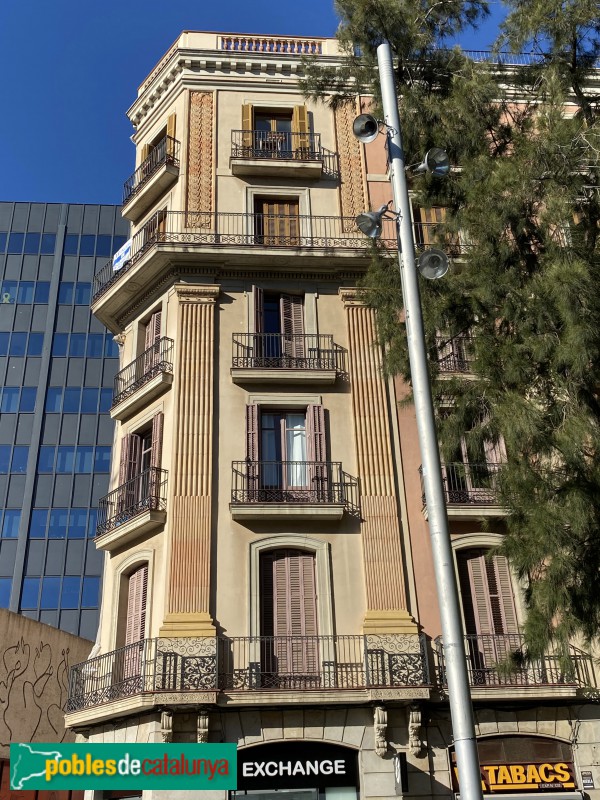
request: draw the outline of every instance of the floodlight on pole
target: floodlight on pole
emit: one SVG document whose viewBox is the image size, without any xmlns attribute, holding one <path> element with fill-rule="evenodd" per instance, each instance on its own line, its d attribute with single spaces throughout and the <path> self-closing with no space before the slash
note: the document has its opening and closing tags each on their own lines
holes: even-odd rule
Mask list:
<svg viewBox="0 0 600 800">
<path fill-rule="evenodd" d="M 387 204 L 383 205 L 376 211 L 365 212 L 358 215 L 355 219 L 358 227 L 363 233 L 371 238 L 379 238 L 382 232 L 383 218 L 395 218 L 387 216 L 391 202 L 390 200 Z"/>
<path fill-rule="evenodd" d="M 447 518 L 444 490 L 428 368 L 428 363 L 418 279 L 405 164 L 401 135 L 391 47 L 386 39 L 377 46 L 377 55 L 390 167 L 390 174 L 398 228 L 398 249 L 413 397 L 422 462 L 422 473 L 438 599 L 452 727 L 461 800 L 483 800 L 482 787 L 472 706 L 456 574 Z M 429 151 L 417 172 L 428 172 L 439 177 L 449 173 L 449 163 L 446 153 L 438 147 Z M 447 259 L 442 251 L 434 250 L 422 255 L 421 270 L 431 270 L 430 278 L 440 277 L 447 268 Z M 366 132 L 369 126 L 364 120 L 358 126 L 357 138 L 373 135 Z"/>
</svg>

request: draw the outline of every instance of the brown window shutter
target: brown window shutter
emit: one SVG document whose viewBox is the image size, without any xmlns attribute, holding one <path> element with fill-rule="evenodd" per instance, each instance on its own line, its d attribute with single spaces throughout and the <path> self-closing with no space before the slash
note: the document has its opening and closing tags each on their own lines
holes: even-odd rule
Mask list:
<svg viewBox="0 0 600 800">
<path fill-rule="evenodd" d="M 293 144 L 296 149 L 301 151 L 297 154 L 302 156 L 302 151 L 309 149 L 309 121 L 307 109 L 305 105 L 294 106 L 292 117 L 292 124 Z"/>
<path fill-rule="evenodd" d="M 274 630 L 273 601 L 274 597 L 273 574 L 274 568 L 273 563 L 274 555 L 272 551 L 261 555 L 260 562 L 260 636 L 274 636 Z"/>
<path fill-rule="evenodd" d="M 139 469 L 141 454 L 141 437 L 135 434 L 128 434 L 122 437 L 119 477 L 119 485 L 123 484 L 135 477 Z"/>
<path fill-rule="evenodd" d="M 254 462 L 258 461 L 259 455 L 259 406 L 256 404 L 250 404 L 246 406 L 246 456 L 247 460 Z"/>
<path fill-rule="evenodd" d="M 486 439 L 483 443 L 486 460 L 487 464 L 498 464 L 506 462 L 506 453 L 504 441 L 501 437 L 497 442 L 492 442 Z"/>
<path fill-rule="evenodd" d="M 141 150 L 140 161 L 140 165 L 144 163 L 144 162 L 148 157 L 150 153 L 151 144 L 147 143 L 142 146 Z"/>
<path fill-rule="evenodd" d="M 324 418 L 324 409 L 322 405 L 318 404 L 312 404 L 307 406 L 306 422 L 307 452 L 310 461 L 323 462 L 327 460 L 326 453 L 325 425 Z"/>
<path fill-rule="evenodd" d="M 509 562 L 506 557 L 500 554 L 496 554 L 491 562 L 495 570 L 504 628 L 503 632 L 509 634 L 515 634 L 519 632 L 516 613 Z"/>
<path fill-rule="evenodd" d="M 242 107 L 242 128 L 244 132 L 242 146 L 246 148 L 253 148 L 253 139 L 252 134 L 254 122 L 253 106 L 250 104 L 244 104 Z"/>
<path fill-rule="evenodd" d="M 176 114 L 170 114 L 167 120 L 167 125 L 166 134 L 168 137 L 175 138 L 176 134 Z"/>
<path fill-rule="evenodd" d="M 145 327 L 145 351 L 151 347 L 160 339 L 161 333 L 161 319 L 162 315 L 161 311 L 154 312 Z"/>
<path fill-rule="evenodd" d="M 159 412 L 152 417 L 152 441 L 151 464 L 153 467 L 160 468 L 162 459 L 163 430 L 164 424 L 164 414 Z"/>
<path fill-rule="evenodd" d="M 148 566 L 144 564 L 132 573 L 129 578 L 128 587 L 127 621 L 125 641 L 125 645 L 131 644 L 140 641 L 144 638 L 147 594 Z"/>
<path fill-rule="evenodd" d="M 257 286 L 253 286 L 252 289 L 253 295 L 254 317 L 254 333 L 264 333 L 264 293 L 263 289 Z"/>
<path fill-rule="evenodd" d="M 304 346 L 303 303 L 303 296 L 282 294 L 280 300 L 280 307 L 281 329 L 283 336 L 283 354 L 296 358 L 303 358 L 305 354 Z"/>
</svg>

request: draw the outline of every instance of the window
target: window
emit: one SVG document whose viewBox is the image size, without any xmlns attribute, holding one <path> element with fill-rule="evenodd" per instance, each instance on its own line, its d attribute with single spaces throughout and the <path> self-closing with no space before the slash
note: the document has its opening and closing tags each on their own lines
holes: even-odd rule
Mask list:
<svg viewBox="0 0 600 800">
<path fill-rule="evenodd" d="M 27 346 L 27 333 L 12 333 L 9 352 L 9 356 L 23 356 L 26 354 Z"/>
<path fill-rule="evenodd" d="M 11 304 L 16 302 L 18 287 L 18 281 L 12 280 L 3 280 L 0 289 L 0 299 L 3 304 Z"/>
<path fill-rule="evenodd" d="M 24 253 L 27 254 L 37 255 L 39 251 L 40 245 L 40 233 L 27 233 L 25 237 Z"/>
<path fill-rule="evenodd" d="M 8 474 L 11 454 L 11 445 L 0 445 L 0 474 Z"/>
<path fill-rule="evenodd" d="M 111 334 L 105 334 L 105 341 L 104 356 L 108 358 L 119 358 L 119 349 L 117 344 Z"/>
<path fill-rule="evenodd" d="M 78 255 L 79 234 L 67 234 L 65 238 L 64 249 L 65 255 Z"/>
<path fill-rule="evenodd" d="M 153 418 L 150 428 L 124 436 L 121 443 L 121 455 L 119 473 L 119 484 L 121 490 L 117 501 L 121 511 L 143 509 L 157 509 L 160 492 L 160 475 L 156 470 L 160 467 L 162 451 L 163 414 L 159 412 Z M 103 448 L 109 453 L 111 448 Z"/>
<path fill-rule="evenodd" d="M 75 288 L 74 301 L 75 305 L 89 305 L 91 296 L 91 283 L 77 282 Z"/>
<path fill-rule="evenodd" d="M 93 576 L 83 577 L 82 597 L 81 602 L 82 608 L 97 608 L 98 606 L 100 583 L 100 578 Z"/>
<path fill-rule="evenodd" d="M 81 403 L 81 413 L 96 413 L 98 406 L 98 388 L 85 388 L 82 390 Z"/>
<path fill-rule="evenodd" d="M 256 285 L 253 289 L 255 338 L 253 355 L 261 366 L 272 367 L 288 367 L 301 366 L 306 355 L 304 331 L 304 298 L 300 295 L 291 295 L 286 293 L 266 292 Z"/>
<path fill-rule="evenodd" d="M 104 340 L 104 334 L 89 334 L 87 344 L 87 358 L 103 358 Z"/>
<path fill-rule="evenodd" d="M 69 538 L 85 538 L 87 525 L 87 509 L 83 508 L 73 508 L 70 510 L 68 535 Z"/>
<path fill-rule="evenodd" d="M 113 390 L 111 389 L 100 389 L 100 403 L 99 412 L 108 412 L 110 409 L 112 404 Z"/>
<path fill-rule="evenodd" d="M 305 688 L 312 675 L 317 683 L 319 668 L 317 640 L 302 637 L 317 637 L 317 611 L 314 554 L 299 550 L 271 550 L 262 554 L 260 560 L 260 621 L 261 637 L 265 637 L 261 643 L 261 677 L 264 685 Z"/>
<path fill-rule="evenodd" d="M 144 563 L 132 572 L 129 576 L 126 583 L 127 597 L 127 610 L 124 640 L 125 647 L 123 651 L 123 669 L 125 676 L 139 675 L 142 664 L 142 648 L 130 646 L 143 641 L 145 636 L 148 575 L 148 564 Z"/>
<path fill-rule="evenodd" d="M 77 576 L 64 576 L 63 581 L 61 595 L 61 600 L 60 607 L 63 609 L 75 609 L 79 607 L 79 594 L 81 579 Z"/>
<path fill-rule="evenodd" d="M 302 410 L 284 411 L 264 409 L 256 405 L 247 405 L 246 448 L 246 459 L 248 466 L 248 487 L 250 499 L 269 501 L 302 501 L 317 502 L 327 498 L 328 480 L 326 461 L 324 410 L 322 405 L 314 404 Z"/>
<path fill-rule="evenodd" d="M 102 235 L 98 235 L 96 243 L 96 257 L 104 257 L 108 258 L 111 254 L 111 235 L 104 235 L 100 234 Z"/>
<path fill-rule="evenodd" d="M 72 333 L 70 339 L 69 356 L 76 357 L 84 357 L 86 354 L 86 334 L 82 333 Z"/>
<path fill-rule="evenodd" d="M 79 474 L 87 474 L 92 472 L 94 452 L 94 448 L 91 446 L 79 446 L 76 448 L 75 459 L 75 472 Z"/>
<path fill-rule="evenodd" d="M 39 450 L 38 465 L 38 472 L 43 474 L 53 472 L 54 468 L 55 446 L 41 446 Z"/>
<path fill-rule="evenodd" d="M 30 413 L 34 412 L 37 392 L 36 387 L 22 387 L 19 408 L 19 412 Z"/>
<path fill-rule="evenodd" d="M 48 538 L 53 539 L 62 539 L 66 538 L 68 515 L 68 509 L 64 508 L 55 508 L 50 510 L 48 532 Z"/>
<path fill-rule="evenodd" d="M 34 292 L 34 283 L 29 281 L 20 281 L 18 289 L 17 298 L 17 303 L 26 304 L 30 304 L 33 302 Z"/>
<path fill-rule="evenodd" d="M 94 467 L 94 472 L 103 473 L 108 473 L 110 469 L 111 446 L 97 446 L 95 450 Z"/>
<path fill-rule="evenodd" d="M 81 396 L 81 388 L 64 388 L 63 413 L 78 413 L 79 411 Z"/>
<path fill-rule="evenodd" d="M 309 147 L 309 120 L 306 107 L 302 105 L 286 109 L 271 109 L 257 108 L 245 103 L 242 107 L 242 153 L 257 158 L 301 158 Z"/>
<path fill-rule="evenodd" d="M 41 281 L 36 283 L 35 288 L 34 302 L 38 304 L 47 304 L 49 300 L 49 292 L 50 286 L 49 282 Z"/>
<path fill-rule="evenodd" d="M 8 247 L 8 254 L 18 254 L 22 253 L 24 241 L 24 233 L 18 232 L 20 233 L 15 232 L 10 234 L 9 238 Z"/>
<path fill-rule="evenodd" d="M 20 608 L 23 610 L 37 609 L 38 605 L 38 598 L 40 586 L 40 577 L 30 578 L 24 578 L 22 586 Z"/>
<path fill-rule="evenodd" d="M 95 242 L 96 238 L 95 235 L 81 235 L 80 242 L 80 256 L 93 256 L 95 251 Z"/>
<path fill-rule="evenodd" d="M 257 244 L 263 244 L 269 246 L 300 246 L 300 232 L 299 201 L 297 197 L 291 198 L 278 198 L 271 196 L 266 198 L 255 197 L 254 205 L 255 219 L 255 240 Z"/>
<path fill-rule="evenodd" d="M 63 357 L 67 355 L 67 351 L 69 335 L 66 333 L 55 333 L 53 340 L 52 352 L 52 356 L 57 357 Z"/>
<path fill-rule="evenodd" d="M 29 538 L 36 539 L 45 538 L 48 518 L 48 509 L 33 509 L 31 516 L 29 531 Z"/>
<path fill-rule="evenodd" d="M 31 333 L 29 336 L 29 340 L 28 344 L 27 353 L 28 356 L 41 356 L 42 352 L 43 345 L 44 335 L 43 333 Z"/>
<path fill-rule="evenodd" d="M 485 505 L 495 503 L 497 498 L 496 488 L 497 476 L 500 465 L 507 460 L 503 440 L 496 443 L 486 440 L 474 440 L 470 437 L 463 436 L 449 463 L 443 464 L 442 470 L 447 492 L 448 502 L 461 504 L 472 503 Z"/>
<path fill-rule="evenodd" d="M 58 607 L 60 591 L 60 577 L 44 577 L 42 581 L 41 597 L 40 602 L 40 608 L 45 609 L 57 609 Z"/>
<path fill-rule="evenodd" d="M 10 601 L 10 596 L 12 585 L 12 579 L 8 578 L 0 578 L 0 608 L 8 608 Z"/>
<path fill-rule="evenodd" d="M 14 413 L 18 410 L 20 390 L 18 387 L 5 387 L 2 391 L 2 398 L 0 406 L 0 411 L 7 413 Z"/>
<path fill-rule="evenodd" d="M 74 284 L 71 282 L 62 282 L 59 284 L 58 301 L 59 304 L 70 305 L 73 301 L 73 292 Z"/>
<path fill-rule="evenodd" d="M 48 413 L 60 413 L 61 409 L 63 391 L 62 387 L 49 387 L 47 391 L 45 410 Z"/>
<path fill-rule="evenodd" d="M 41 241 L 41 255 L 53 255 L 55 248 L 56 234 L 48 234 L 44 233 L 46 234 L 42 234 Z"/>
<path fill-rule="evenodd" d="M 21 515 L 21 511 L 8 509 L 4 511 L 2 526 L 2 538 L 17 538 Z"/>
<path fill-rule="evenodd" d="M 56 473 L 69 473 L 73 472 L 75 453 L 75 448 L 72 446 L 57 446 Z"/>
<path fill-rule="evenodd" d="M 12 474 L 24 474 L 27 470 L 27 463 L 29 451 L 29 446 L 14 446 L 13 451 L 11 469 Z"/>
<path fill-rule="evenodd" d="M 475 683 L 497 682 L 496 666 L 505 660 L 508 655 L 520 646 L 520 639 L 509 565 L 505 556 L 497 554 L 490 557 L 489 551 L 482 549 L 458 550 L 457 563 L 468 653 Z"/>
</svg>

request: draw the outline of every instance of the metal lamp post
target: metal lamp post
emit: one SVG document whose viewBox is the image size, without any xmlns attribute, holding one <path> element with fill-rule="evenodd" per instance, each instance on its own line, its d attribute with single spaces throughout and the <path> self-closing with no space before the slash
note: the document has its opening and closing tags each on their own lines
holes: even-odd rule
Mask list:
<svg viewBox="0 0 600 800">
<path fill-rule="evenodd" d="M 409 357 L 419 441 L 422 459 L 422 470 L 439 604 L 454 743 L 459 776 L 461 800 L 482 800 L 482 787 L 470 692 L 457 583 L 448 526 L 437 438 L 428 370 L 423 321 L 416 266 L 413 233 L 393 69 L 391 48 L 388 41 L 384 41 L 377 47 L 377 54 L 384 114 L 387 131 L 393 195 L 398 212 L 399 262 L 407 331 Z"/>
</svg>

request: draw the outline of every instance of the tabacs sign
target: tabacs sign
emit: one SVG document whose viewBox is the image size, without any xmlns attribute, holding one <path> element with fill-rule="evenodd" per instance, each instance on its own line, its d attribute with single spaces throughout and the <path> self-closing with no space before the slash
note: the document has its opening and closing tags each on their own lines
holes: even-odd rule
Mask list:
<svg viewBox="0 0 600 800">
<path fill-rule="evenodd" d="M 484 793 L 520 792 L 563 791 L 571 791 L 576 788 L 574 766 L 572 762 L 564 761 L 550 761 L 546 762 L 534 762 L 481 764 L 482 789 Z M 455 763 L 453 763 L 452 777 L 454 791 L 458 793 L 458 771 Z"/>
</svg>

